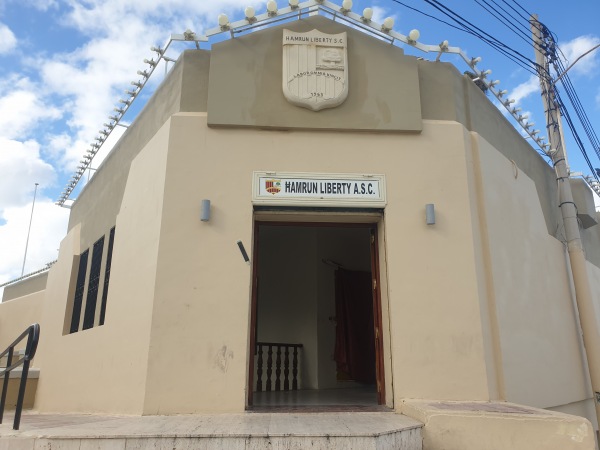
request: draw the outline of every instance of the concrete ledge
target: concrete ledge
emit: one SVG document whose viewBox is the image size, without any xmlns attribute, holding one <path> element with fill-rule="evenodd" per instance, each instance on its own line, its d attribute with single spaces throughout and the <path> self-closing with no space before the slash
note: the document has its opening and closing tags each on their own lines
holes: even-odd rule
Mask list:
<svg viewBox="0 0 600 450">
<path fill-rule="evenodd" d="M 20 367 L 11 371 L 9 375 L 9 381 L 6 400 L 6 409 L 9 410 L 16 408 L 19 387 L 20 385 L 20 379 L 22 375 L 22 368 Z M 38 381 L 40 373 L 40 369 L 36 368 L 30 368 L 29 370 L 23 405 L 24 410 L 33 408 Z"/>
<path fill-rule="evenodd" d="M 590 422 L 584 418 L 526 406 L 503 402 L 456 402 L 428 400 L 404 400 L 401 405 L 402 413 L 424 423 L 423 432 L 423 450 L 538 450 L 595 450 L 594 430 Z"/>
<path fill-rule="evenodd" d="M 9 374 L 9 379 L 20 379 L 22 375 L 22 367 L 20 367 L 12 370 Z M 33 379 L 39 379 L 40 369 L 36 368 L 30 368 L 29 370 L 27 380 Z"/>
<path fill-rule="evenodd" d="M 422 424 L 410 418 L 390 412 L 380 413 L 310 413 L 290 414 L 250 413 L 187 415 L 179 416 L 111 416 L 72 414 L 39 414 L 28 412 L 23 415 L 19 432 L 11 429 L 11 416 L 0 427 L 0 450 L 71 450 L 75 449 L 114 450 L 178 449 L 185 450 L 226 450 L 297 449 L 328 450 L 335 449 L 384 450 L 421 450 L 422 439 L 420 429 Z"/>
</svg>

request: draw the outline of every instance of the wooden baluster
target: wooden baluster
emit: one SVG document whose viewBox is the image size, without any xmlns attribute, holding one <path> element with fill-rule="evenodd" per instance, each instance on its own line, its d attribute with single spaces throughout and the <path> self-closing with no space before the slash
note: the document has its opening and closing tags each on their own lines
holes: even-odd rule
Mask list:
<svg viewBox="0 0 600 450">
<path fill-rule="evenodd" d="M 280 391 L 281 389 L 281 383 L 280 379 L 281 375 L 281 346 L 279 345 L 277 346 L 276 361 L 276 368 L 275 372 L 276 376 L 275 385 L 275 391 Z"/>
<path fill-rule="evenodd" d="M 289 391 L 289 346 L 285 345 L 284 362 L 284 391 Z"/>
<path fill-rule="evenodd" d="M 263 346 L 259 344 L 258 345 L 257 344 L 258 350 L 257 373 L 256 392 L 261 392 L 262 390 L 262 385 L 263 363 Z"/>
<path fill-rule="evenodd" d="M 297 376 L 298 372 L 298 347 L 294 346 L 293 356 L 292 373 L 293 376 L 292 387 L 293 390 L 298 390 Z"/>
<path fill-rule="evenodd" d="M 272 365 L 273 361 L 272 354 L 273 353 L 272 349 L 272 345 L 269 345 L 268 348 L 267 369 L 266 391 L 271 391 L 272 389 Z"/>
</svg>

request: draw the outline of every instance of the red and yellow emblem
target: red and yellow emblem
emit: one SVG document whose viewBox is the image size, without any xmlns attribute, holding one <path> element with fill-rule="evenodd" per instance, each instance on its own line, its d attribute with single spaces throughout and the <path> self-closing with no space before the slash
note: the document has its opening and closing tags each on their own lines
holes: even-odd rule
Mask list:
<svg viewBox="0 0 600 450">
<path fill-rule="evenodd" d="M 281 180 L 279 179 L 268 179 L 265 181 L 265 185 L 266 191 L 274 195 L 280 192 L 281 190 Z"/>
</svg>

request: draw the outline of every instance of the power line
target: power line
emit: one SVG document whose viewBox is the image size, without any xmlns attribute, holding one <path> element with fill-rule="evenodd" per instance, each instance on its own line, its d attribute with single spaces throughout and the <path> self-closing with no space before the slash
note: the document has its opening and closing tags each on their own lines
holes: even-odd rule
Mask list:
<svg viewBox="0 0 600 450">
<path fill-rule="evenodd" d="M 475 2 L 500 22 L 504 25 L 518 37 L 524 41 L 529 45 L 534 46 L 528 34 L 524 31 L 520 29 L 515 25 L 501 13 L 491 5 L 485 0 L 480 0 L 486 5 L 484 5 L 478 0 L 474 0 Z"/>
<path fill-rule="evenodd" d="M 422 0 L 424 1 L 457 23 L 468 29 L 470 33 L 481 39 L 504 54 L 523 68 L 531 73 L 535 74 L 535 69 L 536 63 L 532 60 L 504 43 L 467 20 L 459 14 L 442 4 L 436 0 Z"/>
<path fill-rule="evenodd" d="M 529 14 L 526 16 L 525 16 L 517 10 L 509 3 L 505 0 L 502 0 L 502 2 L 515 12 L 518 15 L 526 22 L 529 23 L 529 19 L 531 16 L 531 14 Z M 511 15 L 514 19 L 518 21 L 515 17 Z"/>
<path fill-rule="evenodd" d="M 526 20 L 529 21 L 529 19 L 532 15 L 532 14 L 523 8 L 521 4 L 520 4 L 516 1 L 515 0 L 511 0 L 512 2 L 513 3 L 519 7 L 527 16 Z M 505 2 L 506 4 L 506 1 Z"/>
</svg>

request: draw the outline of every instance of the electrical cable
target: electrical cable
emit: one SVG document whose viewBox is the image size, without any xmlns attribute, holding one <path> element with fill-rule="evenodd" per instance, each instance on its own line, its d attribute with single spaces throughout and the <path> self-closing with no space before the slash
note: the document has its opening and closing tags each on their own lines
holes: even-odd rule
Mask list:
<svg viewBox="0 0 600 450">
<path fill-rule="evenodd" d="M 518 6 L 521 10 L 526 13 L 529 18 L 530 16 L 531 18 L 532 14 L 523 8 L 521 4 L 520 4 L 515 0 L 511 0 L 512 2 Z M 525 19 L 528 20 L 530 19 Z"/>
<path fill-rule="evenodd" d="M 506 17 L 491 5 L 485 0 L 474 0 L 474 1 L 496 19 L 504 25 L 518 37 L 524 41 L 529 45 L 534 46 L 529 34 L 524 31 L 520 29 L 514 24 L 509 21 Z M 484 4 L 480 3 L 483 2 Z"/>
<path fill-rule="evenodd" d="M 392 1 L 405 7 L 406 8 L 421 14 L 425 16 L 435 20 L 457 30 L 465 32 L 469 32 L 468 31 L 461 27 L 452 24 L 448 22 L 434 16 L 426 13 L 418 9 L 408 5 L 398 0 L 392 0 Z"/>
<path fill-rule="evenodd" d="M 510 47 L 464 18 L 460 15 L 436 0 L 422 0 L 439 11 L 457 23 L 469 29 L 470 33 L 474 35 L 490 45 L 518 64 L 523 68 L 531 73 L 535 73 L 536 63 L 524 55 Z"/>
<path fill-rule="evenodd" d="M 453 17 L 442 10 L 434 6 L 437 9 L 458 24 L 458 26 L 448 23 L 448 22 L 426 13 L 416 8 L 407 5 L 399 0 L 391 0 L 394 2 L 435 20 L 450 26 L 453 28 L 470 34 L 486 43 L 499 52 L 530 73 L 535 74 L 535 72 L 531 65 L 535 65 L 534 61 L 528 60 L 525 62 L 519 59 L 506 48 L 513 50 L 492 36 L 488 38 L 481 33 L 474 30 L 472 26 L 470 27 L 453 18 Z M 525 58 L 522 54 L 521 58 Z"/>
<path fill-rule="evenodd" d="M 514 7 L 505 0 L 500 0 L 511 9 L 518 15 L 526 22 L 529 23 L 531 15 L 527 16 L 528 17 L 525 16 L 514 8 Z M 515 17 L 511 15 L 511 17 L 517 21 L 519 20 L 515 18 Z"/>
<path fill-rule="evenodd" d="M 557 53 L 564 55 L 561 50 L 556 44 L 556 35 L 549 30 L 543 23 L 537 21 L 534 25 L 542 34 L 544 38 L 542 44 L 535 43 L 528 39 L 528 32 L 524 31 L 525 27 L 524 22 L 531 26 L 530 18 L 533 15 L 514 0 L 510 1 L 528 16 L 526 16 L 506 0 L 501 0 L 503 4 L 519 16 L 523 22 L 512 13 L 493 0 L 473 0 L 483 9 L 517 36 L 535 49 L 539 50 L 545 55 L 557 74 L 564 73 L 565 69 Z M 472 35 L 481 40 L 527 71 L 536 75 L 552 84 L 552 77 L 548 70 L 521 53 L 475 25 L 458 13 L 436 0 L 422 0 L 427 4 L 450 19 L 455 25 L 404 3 L 399 0 L 391 0 L 396 3 L 451 27 Z M 598 158 L 600 159 L 600 141 L 567 74 L 565 74 L 561 80 L 568 98 Z M 600 179 L 595 171 L 573 121 L 556 88 L 555 99 L 560 108 L 563 116 L 594 178 L 600 183 Z M 547 128 L 558 127 L 557 123 L 553 124 L 548 122 L 550 118 L 550 111 L 546 111 L 547 117 Z M 562 146 L 563 142 L 558 142 L 557 146 Z"/>
</svg>

